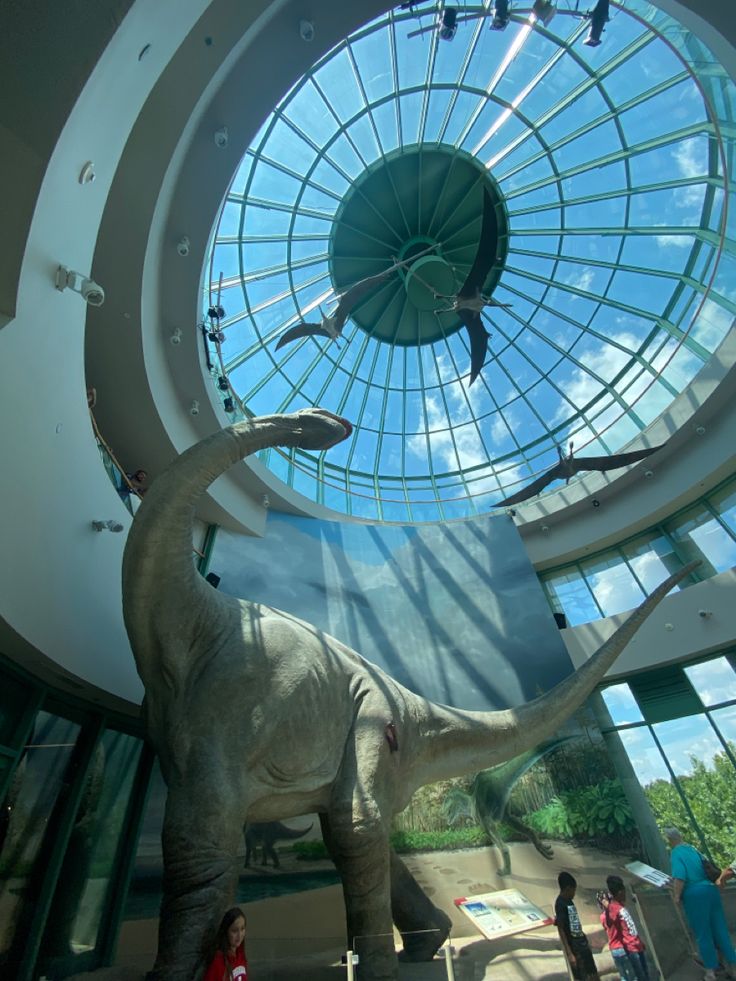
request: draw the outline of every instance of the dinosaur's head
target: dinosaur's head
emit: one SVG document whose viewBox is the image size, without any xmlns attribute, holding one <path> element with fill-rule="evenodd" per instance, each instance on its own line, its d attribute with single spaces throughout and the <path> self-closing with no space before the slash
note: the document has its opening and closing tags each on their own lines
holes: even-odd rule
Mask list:
<svg viewBox="0 0 736 981">
<path fill-rule="evenodd" d="M 295 425 L 293 435 L 293 439 L 289 440 L 289 445 L 294 445 L 303 449 L 316 450 L 326 450 L 347 438 L 352 434 L 352 424 L 347 420 L 321 408 L 310 408 L 282 417 Z"/>
</svg>

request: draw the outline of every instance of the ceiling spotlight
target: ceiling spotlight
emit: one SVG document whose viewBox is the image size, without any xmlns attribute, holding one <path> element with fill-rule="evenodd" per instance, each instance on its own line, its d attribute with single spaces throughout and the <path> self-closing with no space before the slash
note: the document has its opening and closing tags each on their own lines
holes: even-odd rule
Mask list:
<svg viewBox="0 0 736 981">
<path fill-rule="evenodd" d="M 93 162 L 91 161 L 87 161 L 82 168 L 78 177 L 78 182 L 83 185 L 91 183 L 96 179 L 96 175 Z"/>
<path fill-rule="evenodd" d="M 552 4 L 551 0 L 534 0 L 532 11 L 536 17 L 545 27 L 549 25 L 556 12 L 556 8 Z"/>
<path fill-rule="evenodd" d="M 601 35 L 604 29 L 605 24 L 609 19 L 609 0 L 598 0 L 595 7 L 588 15 L 590 22 L 590 26 L 588 36 L 583 43 L 587 46 L 596 47 L 601 44 Z"/>
<path fill-rule="evenodd" d="M 302 40 L 309 42 L 313 41 L 315 36 L 315 28 L 313 22 L 303 18 L 299 23 L 299 33 Z"/>
<path fill-rule="evenodd" d="M 550 530 L 549 526 L 545 524 L 543 524 L 540 529 L 542 533 L 548 533 Z"/>
<path fill-rule="evenodd" d="M 112 519 L 106 520 L 108 521 L 94 520 L 91 523 L 92 528 L 97 532 L 101 532 L 107 530 L 114 533 L 118 533 L 124 531 L 124 526 L 119 522 Z"/>
<path fill-rule="evenodd" d="M 218 303 L 209 307 L 207 313 L 208 319 L 218 321 L 224 318 L 226 314 L 224 307 Z"/>
<path fill-rule="evenodd" d="M 668 622 L 664 624 L 664 629 L 669 632 L 673 631 L 674 630 L 674 626 L 672 623 Z"/>
<path fill-rule="evenodd" d="M 190 249 L 190 241 L 187 236 L 183 236 L 177 244 L 177 251 L 180 256 L 185 257 L 189 255 Z"/>
<path fill-rule="evenodd" d="M 711 610 L 703 609 L 698 609 L 698 616 L 703 619 L 711 618 L 713 614 Z"/>
<path fill-rule="evenodd" d="M 177 327 L 174 331 L 170 337 L 170 343 L 173 345 L 180 345 L 182 338 L 182 333 L 181 329 Z"/>
<path fill-rule="evenodd" d="M 229 130 L 227 126 L 223 126 L 214 131 L 214 142 L 217 148 L 224 149 L 229 145 Z"/>
<path fill-rule="evenodd" d="M 492 30 L 501 31 L 507 27 L 510 19 L 509 5 L 509 0 L 496 0 L 493 12 L 493 18 L 490 26 Z"/>
<path fill-rule="evenodd" d="M 223 407 L 226 413 L 231 413 L 235 411 L 234 401 L 232 397 L 228 396 L 223 401 Z"/>
<path fill-rule="evenodd" d="M 593 507 L 598 509 L 601 505 L 601 503 L 598 499 L 594 498 L 591 502 Z"/>
<path fill-rule="evenodd" d="M 230 386 L 227 378 L 223 376 L 219 376 L 217 381 L 218 387 L 221 391 L 228 391 Z"/>
<path fill-rule="evenodd" d="M 269 494 L 263 494 L 262 499 L 262 505 L 264 509 L 268 509 L 270 506 L 270 499 L 268 495 Z"/>
<path fill-rule="evenodd" d="M 199 401 L 195 399 L 191 402 L 189 411 L 192 416 L 198 416 L 200 410 Z"/>
<path fill-rule="evenodd" d="M 644 473 L 644 477 L 648 479 L 652 479 L 654 475 L 654 471 L 650 470 L 645 470 Z"/>
<path fill-rule="evenodd" d="M 79 293 L 88 305 L 98 307 L 104 303 L 105 295 L 103 288 L 91 279 L 60 264 L 56 270 L 55 281 L 56 290 L 63 292 L 66 288 Z"/>
<path fill-rule="evenodd" d="M 699 436 L 703 436 L 706 432 L 706 428 L 702 425 L 698 425 L 695 429 L 695 433 Z"/>
</svg>

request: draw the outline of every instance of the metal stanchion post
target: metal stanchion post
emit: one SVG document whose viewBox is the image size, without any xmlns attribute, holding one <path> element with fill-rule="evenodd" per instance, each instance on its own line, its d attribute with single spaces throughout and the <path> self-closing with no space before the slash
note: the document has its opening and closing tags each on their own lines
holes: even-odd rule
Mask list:
<svg viewBox="0 0 736 981">
<path fill-rule="evenodd" d="M 448 943 L 443 948 L 444 952 L 446 971 L 448 981 L 455 981 L 453 958 L 453 955 L 455 951 L 453 947 Z"/>
<path fill-rule="evenodd" d="M 347 981 L 355 981 L 355 973 L 354 968 L 359 962 L 359 956 L 351 950 L 347 950 L 346 955 L 347 977 Z"/>
</svg>

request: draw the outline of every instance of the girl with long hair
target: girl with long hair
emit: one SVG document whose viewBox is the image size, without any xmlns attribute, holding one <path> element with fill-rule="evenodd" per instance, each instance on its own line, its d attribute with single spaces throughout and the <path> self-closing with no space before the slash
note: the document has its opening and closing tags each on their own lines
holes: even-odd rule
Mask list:
<svg viewBox="0 0 736 981">
<path fill-rule="evenodd" d="M 239 907 L 232 907 L 223 916 L 215 936 L 215 950 L 204 977 L 204 981 L 247 981 L 247 960 L 245 955 L 244 942 L 246 923 L 246 916 Z"/>
</svg>

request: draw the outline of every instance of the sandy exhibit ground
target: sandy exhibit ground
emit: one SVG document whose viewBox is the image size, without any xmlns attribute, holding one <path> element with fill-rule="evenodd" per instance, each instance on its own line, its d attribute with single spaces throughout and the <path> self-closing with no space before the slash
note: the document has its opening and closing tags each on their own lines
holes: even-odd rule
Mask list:
<svg viewBox="0 0 736 981">
<path fill-rule="evenodd" d="M 562 868 L 572 873 L 578 881 L 577 905 L 602 978 L 617 978 L 598 917 L 594 893 L 604 887 L 607 874 L 618 873 L 627 878 L 623 865 L 627 857 L 590 848 L 557 843 L 553 861 L 543 859 L 530 844 L 511 844 L 512 874 L 505 878 L 498 875 L 500 860 L 494 849 L 483 848 L 405 856 L 407 865 L 433 901 L 452 917 L 452 943 L 455 949 L 454 972 L 458 981 L 567 981 L 568 974 L 555 927 L 547 927 L 491 941 L 479 935 L 470 919 L 454 905 L 454 899 L 514 887 L 550 915 L 557 892 L 556 876 Z M 339 958 L 345 952 L 343 903 L 340 885 L 332 885 L 243 904 L 248 920 L 246 943 L 250 964 L 249 981 L 340 981 L 347 973 Z M 142 971 L 151 967 L 155 953 L 157 920 L 141 919 L 123 924 L 116 965 L 129 970 L 123 981 L 141 981 Z M 443 956 L 428 964 L 401 964 L 401 981 L 438 981 L 447 977 Z M 691 962 L 670 976 L 669 981 L 694 981 L 703 975 Z M 269 870 L 268 875 L 278 876 L 294 867 L 285 854 L 282 870 Z"/>
</svg>

